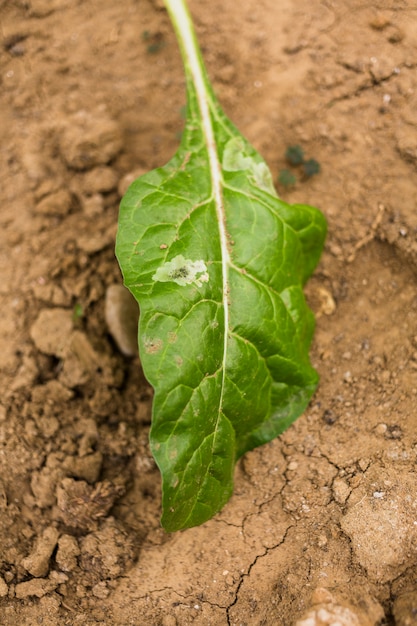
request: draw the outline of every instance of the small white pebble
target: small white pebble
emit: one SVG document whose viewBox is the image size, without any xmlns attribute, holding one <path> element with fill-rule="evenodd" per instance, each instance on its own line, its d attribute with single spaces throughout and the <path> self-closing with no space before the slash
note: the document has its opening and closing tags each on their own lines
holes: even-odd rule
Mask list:
<svg viewBox="0 0 417 626">
<path fill-rule="evenodd" d="M 376 491 L 373 493 L 373 497 L 376 498 L 382 499 L 384 497 L 385 493 L 385 492 L 380 491 Z"/>
</svg>

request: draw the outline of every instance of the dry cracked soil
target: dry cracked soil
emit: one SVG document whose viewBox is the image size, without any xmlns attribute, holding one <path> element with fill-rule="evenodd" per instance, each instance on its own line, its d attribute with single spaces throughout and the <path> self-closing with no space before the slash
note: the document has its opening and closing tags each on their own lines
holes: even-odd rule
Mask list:
<svg viewBox="0 0 417 626">
<path fill-rule="evenodd" d="M 209 72 L 224 110 L 267 160 L 276 182 L 287 166 L 286 149 L 297 144 L 321 165 L 320 173 L 308 178 L 295 168 L 296 184 L 277 187 L 284 200 L 319 205 L 329 221 L 329 233 L 322 261 L 305 291 L 318 320 L 311 357 L 322 381 L 305 414 L 279 438 L 247 455 L 237 464 L 235 494 L 222 512 L 203 526 L 168 535 L 160 527 L 160 478 L 147 446 L 152 396 L 129 336 L 119 337 L 117 292 L 121 279 L 114 253 L 118 203 L 128 183 L 141 173 L 163 164 L 174 154 L 183 125 L 184 83 L 178 49 L 162 3 L 157 0 L 1 0 L 0 73 L 0 305 L 0 625 L 5 626 L 186 626 L 384 626 L 417 625 L 417 287 L 417 5 L 415 1 L 305 0 L 191 0 L 190 5 Z"/>
</svg>

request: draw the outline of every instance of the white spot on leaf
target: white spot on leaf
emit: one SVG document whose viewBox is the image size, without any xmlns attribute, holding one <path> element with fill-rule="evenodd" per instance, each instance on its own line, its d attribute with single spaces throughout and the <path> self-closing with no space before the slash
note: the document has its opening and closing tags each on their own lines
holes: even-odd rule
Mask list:
<svg viewBox="0 0 417 626">
<path fill-rule="evenodd" d="M 274 187 L 270 170 L 263 160 L 258 160 L 254 157 L 245 155 L 245 145 L 243 139 L 239 137 L 235 137 L 228 141 L 225 147 L 222 160 L 222 166 L 225 171 L 248 171 L 253 181 L 258 187 L 276 197 L 276 192 Z"/>
<path fill-rule="evenodd" d="M 201 287 L 203 282 L 208 282 L 209 278 L 206 265 L 202 260 L 193 261 L 189 259 L 185 259 L 182 255 L 178 255 L 170 261 L 165 263 L 160 267 L 157 270 L 152 279 L 159 282 L 174 282 L 181 286 L 185 286 L 194 283 L 197 287 Z"/>
</svg>

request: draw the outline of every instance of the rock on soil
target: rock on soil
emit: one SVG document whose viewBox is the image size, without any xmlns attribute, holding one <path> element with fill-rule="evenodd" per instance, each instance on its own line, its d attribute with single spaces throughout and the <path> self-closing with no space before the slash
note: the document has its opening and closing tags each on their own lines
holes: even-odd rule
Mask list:
<svg viewBox="0 0 417 626">
<path fill-rule="evenodd" d="M 133 356 L 137 354 L 138 350 L 138 338 L 137 340 L 139 312 L 137 304 L 128 290 L 122 285 L 110 285 L 106 291 L 105 308 L 105 318 L 109 331 L 120 351 L 127 356 Z"/>
<path fill-rule="evenodd" d="M 313 605 L 293 626 L 378 626 L 384 614 L 382 607 L 377 603 L 368 599 L 360 601 L 362 608 L 355 607 L 351 604 L 345 601 L 336 599 L 327 589 L 320 588 L 315 590 L 311 600 Z"/>
<path fill-rule="evenodd" d="M 59 308 L 53 309 L 42 309 L 30 330 L 31 337 L 38 349 L 45 354 L 52 355 L 59 358 L 64 356 L 73 326 L 70 310 Z"/>
<path fill-rule="evenodd" d="M 365 473 L 363 483 L 353 491 L 348 502 L 348 510 L 341 522 L 342 528 L 351 539 L 354 552 L 361 566 L 365 568 L 370 579 L 376 582 L 386 582 L 398 577 L 399 573 L 417 565 L 417 523 L 409 523 L 415 516 L 417 505 L 417 496 L 415 475 L 399 471 L 387 470 L 380 466 L 374 465 Z"/>
</svg>

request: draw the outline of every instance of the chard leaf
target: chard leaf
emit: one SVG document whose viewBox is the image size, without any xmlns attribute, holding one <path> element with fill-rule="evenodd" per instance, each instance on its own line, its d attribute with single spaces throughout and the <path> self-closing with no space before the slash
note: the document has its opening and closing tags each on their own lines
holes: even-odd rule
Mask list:
<svg viewBox="0 0 417 626">
<path fill-rule="evenodd" d="M 143 371 L 154 389 L 151 448 L 162 475 L 163 507 L 162 524 L 166 530 L 172 531 L 201 524 L 220 510 L 232 494 L 234 465 L 242 454 L 278 436 L 303 412 L 317 386 L 318 376 L 310 363 L 308 353 L 315 320 L 304 299 L 302 287 L 319 260 L 326 232 L 326 221 L 317 209 L 303 205 L 289 206 L 277 197 L 267 164 L 221 111 L 207 76 L 184 0 L 165 0 L 181 49 L 186 75 L 188 105 L 185 130 L 178 151 L 168 164 L 140 177 L 131 185 L 121 203 L 116 251 L 125 282 L 140 305 L 139 345 Z"/>
</svg>

